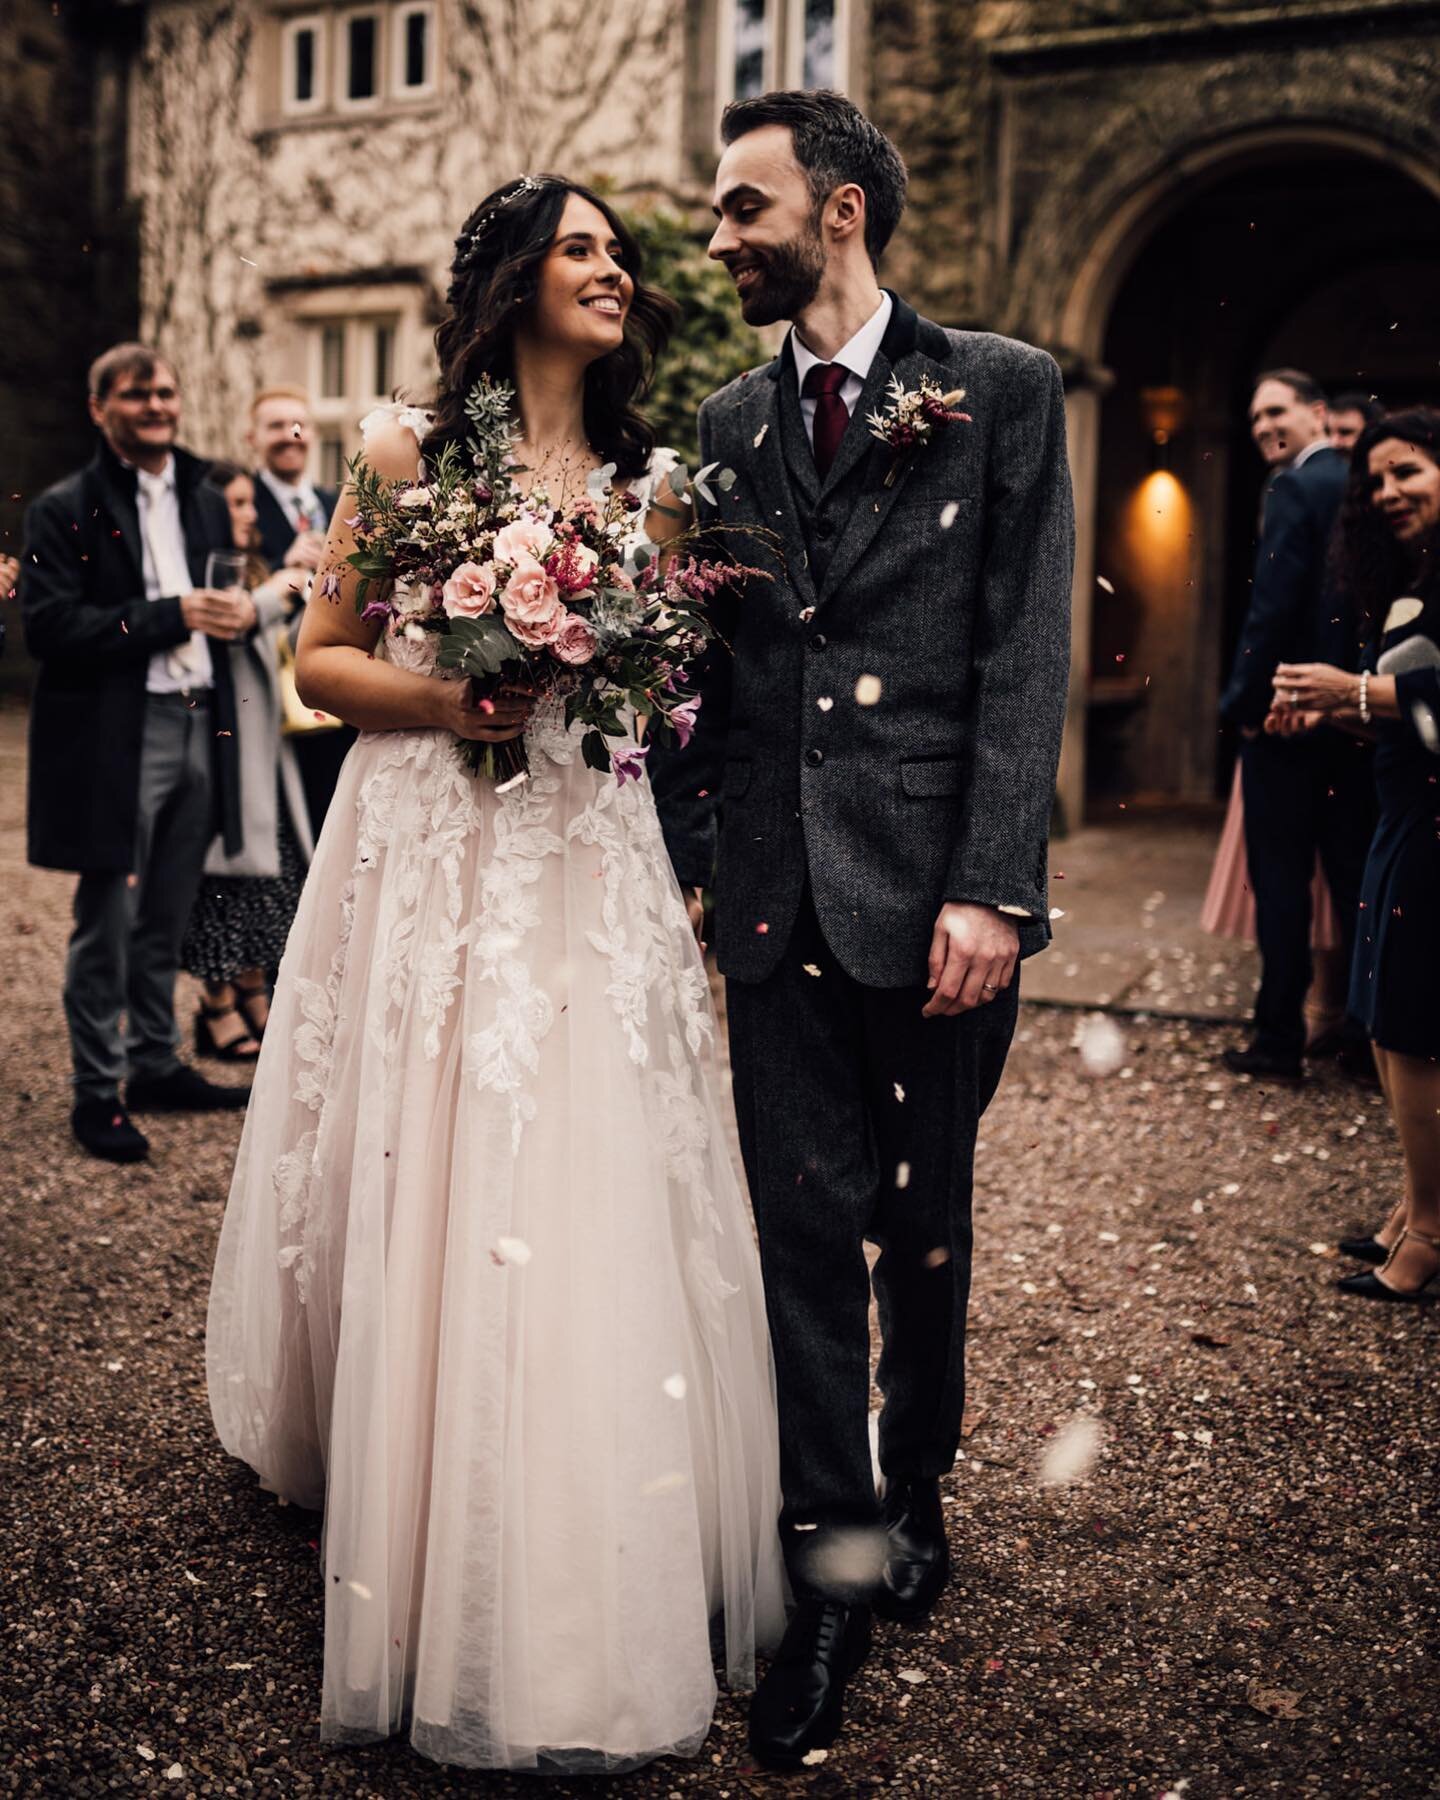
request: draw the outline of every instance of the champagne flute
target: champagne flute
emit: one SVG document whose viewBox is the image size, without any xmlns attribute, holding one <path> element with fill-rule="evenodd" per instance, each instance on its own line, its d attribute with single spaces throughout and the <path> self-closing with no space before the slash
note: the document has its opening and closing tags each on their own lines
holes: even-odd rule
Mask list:
<svg viewBox="0 0 1440 1800">
<path fill-rule="evenodd" d="M 244 550 L 211 550 L 206 557 L 205 584 L 207 588 L 219 591 L 235 591 L 242 594 L 246 591 L 245 575 L 249 558 Z"/>
</svg>

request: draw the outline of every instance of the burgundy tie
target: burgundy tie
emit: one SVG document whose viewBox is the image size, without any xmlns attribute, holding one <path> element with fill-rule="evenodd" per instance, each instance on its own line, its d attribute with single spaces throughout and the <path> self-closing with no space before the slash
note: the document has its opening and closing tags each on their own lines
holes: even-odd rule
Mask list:
<svg viewBox="0 0 1440 1800">
<path fill-rule="evenodd" d="M 850 416 L 840 391 L 850 373 L 842 364 L 813 364 L 804 377 L 801 394 L 816 401 L 812 438 L 815 463 L 822 484 L 828 475 L 849 423 Z"/>
</svg>

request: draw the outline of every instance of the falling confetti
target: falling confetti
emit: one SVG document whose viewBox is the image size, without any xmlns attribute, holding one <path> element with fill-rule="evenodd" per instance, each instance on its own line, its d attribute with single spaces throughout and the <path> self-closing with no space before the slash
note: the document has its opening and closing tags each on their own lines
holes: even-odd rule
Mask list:
<svg viewBox="0 0 1440 1800">
<path fill-rule="evenodd" d="M 818 698 L 816 703 L 818 708 L 823 712 L 828 712 L 833 708 L 834 704 L 833 698 L 828 696 L 823 696 Z"/>
<path fill-rule="evenodd" d="M 908 1187 L 911 1174 L 911 1164 L 907 1161 L 902 1161 L 896 1166 L 895 1177 L 895 1185 L 898 1190 L 903 1190 Z"/>
<path fill-rule="evenodd" d="M 882 683 L 880 678 L 872 674 L 862 674 L 856 682 L 854 696 L 857 703 L 862 706 L 872 706 L 879 702 L 882 691 Z"/>
<path fill-rule="evenodd" d="M 813 977 L 818 978 L 821 976 L 822 972 L 819 966 L 808 962 L 802 965 L 804 972 Z"/>
<path fill-rule="evenodd" d="M 807 1569 L 823 1586 L 837 1588 L 856 1587 L 869 1589 L 881 1578 L 888 1551 L 888 1540 L 883 1527 L 858 1527 L 832 1530 L 816 1547 L 813 1558 L 807 1558 Z"/>
<path fill-rule="evenodd" d="M 525 1266 L 531 1259 L 533 1253 L 529 1245 L 521 1238 L 509 1236 L 502 1236 L 497 1239 L 496 1249 L 491 1258 L 501 1264 L 509 1263 L 519 1267 Z"/>
<path fill-rule="evenodd" d="M 1073 1418 L 1050 1442 L 1040 1464 L 1038 1479 L 1041 1487 L 1065 1487 L 1082 1481 L 1088 1476 L 1100 1453 L 1104 1435 L 1101 1423 L 1093 1414 L 1083 1413 Z"/>
<path fill-rule="evenodd" d="M 684 1399 L 687 1391 L 687 1383 L 683 1374 L 677 1373 L 666 1378 L 662 1384 L 663 1391 L 669 1397 L 678 1401 Z"/>
<path fill-rule="evenodd" d="M 367 1585 L 352 1579 L 347 1584 L 349 1590 L 358 1598 L 364 1601 L 370 1601 L 373 1597 L 373 1592 Z"/>
<path fill-rule="evenodd" d="M 1087 1017 L 1078 1026 L 1073 1040 L 1086 1072 L 1100 1078 L 1114 1073 L 1125 1063 L 1126 1045 L 1124 1035 L 1112 1019 L 1097 1012 Z"/>
<path fill-rule="evenodd" d="M 1108 593 L 1113 594 L 1115 590 L 1113 583 L 1106 577 L 1102 575 L 1097 575 L 1096 580 L 1099 587 Z"/>
<path fill-rule="evenodd" d="M 903 1086 L 898 1081 L 894 1085 L 894 1094 L 897 1102 L 903 1104 L 905 1099 L 905 1091 Z"/>
<path fill-rule="evenodd" d="M 802 1765 L 808 1767 L 814 1767 L 822 1764 L 828 1759 L 829 1751 L 820 1747 L 805 1752 L 801 1759 Z"/>
<path fill-rule="evenodd" d="M 939 518 L 940 527 L 947 530 L 952 527 L 959 510 L 958 502 L 950 501 L 942 508 Z"/>
<path fill-rule="evenodd" d="M 768 422 L 760 427 L 760 429 L 753 439 L 753 447 L 758 449 L 763 442 L 768 432 Z"/>
</svg>

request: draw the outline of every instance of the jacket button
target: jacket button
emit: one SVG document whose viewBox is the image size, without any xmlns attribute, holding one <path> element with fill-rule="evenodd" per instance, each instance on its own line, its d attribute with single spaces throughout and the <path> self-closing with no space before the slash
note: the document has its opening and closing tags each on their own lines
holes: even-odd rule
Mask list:
<svg viewBox="0 0 1440 1800">
<path fill-rule="evenodd" d="M 817 523 L 816 528 L 817 536 L 824 541 L 834 536 L 836 527 L 833 521 L 828 518 L 822 518 Z"/>
<path fill-rule="evenodd" d="M 827 646 L 828 640 L 825 634 L 819 632 L 812 634 L 809 642 L 812 649 L 816 651 L 823 651 Z"/>
<path fill-rule="evenodd" d="M 823 753 L 820 749 L 812 747 L 805 752 L 805 760 L 811 767 L 819 767 L 823 762 L 824 758 Z"/>
</svg>

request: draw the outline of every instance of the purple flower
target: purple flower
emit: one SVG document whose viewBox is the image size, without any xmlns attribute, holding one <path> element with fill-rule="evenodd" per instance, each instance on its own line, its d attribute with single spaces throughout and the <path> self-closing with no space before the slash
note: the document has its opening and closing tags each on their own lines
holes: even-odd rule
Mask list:
<svg viewBox="0 0 1440 1800">
<path fill-rule="evenodd" d="M 331 566 L 322 575 L 320 583 L 320 593 L 323 598 L 339 600 L 341 592 L 341 575 L 338 568 Z"/>
<path fill-rule="evenodd" d="M 676 731 L 682 749 L 687 746 L 694 732 L 698 713 L 701 705 L 701 697 L 697 695 L 687 699 L 668 714 L 669 721 Z"/>
<path fill-rule="evenodd" d="M 612 767 L 616 775 L 617 785 L 623 786 L 627 778 L 639 782 L 645 767 L 645 760 L 648 755 L 648 746 L 627 746 L 612 752 Z"/>
<path fill-rule="evenodd" d="M 368 599 L 360 614 L 362 620 L 381 619 L 388 619 L 390 612 L 390 607 L 387 599 L 379 597 Z"/>
<path fill-rule="evenodd" d="M 349 529 L 354 530 L 358 528 L 364 523 L 363 516 L 358 513 L 345 519 L 344 522 Z"/>
</svg>

